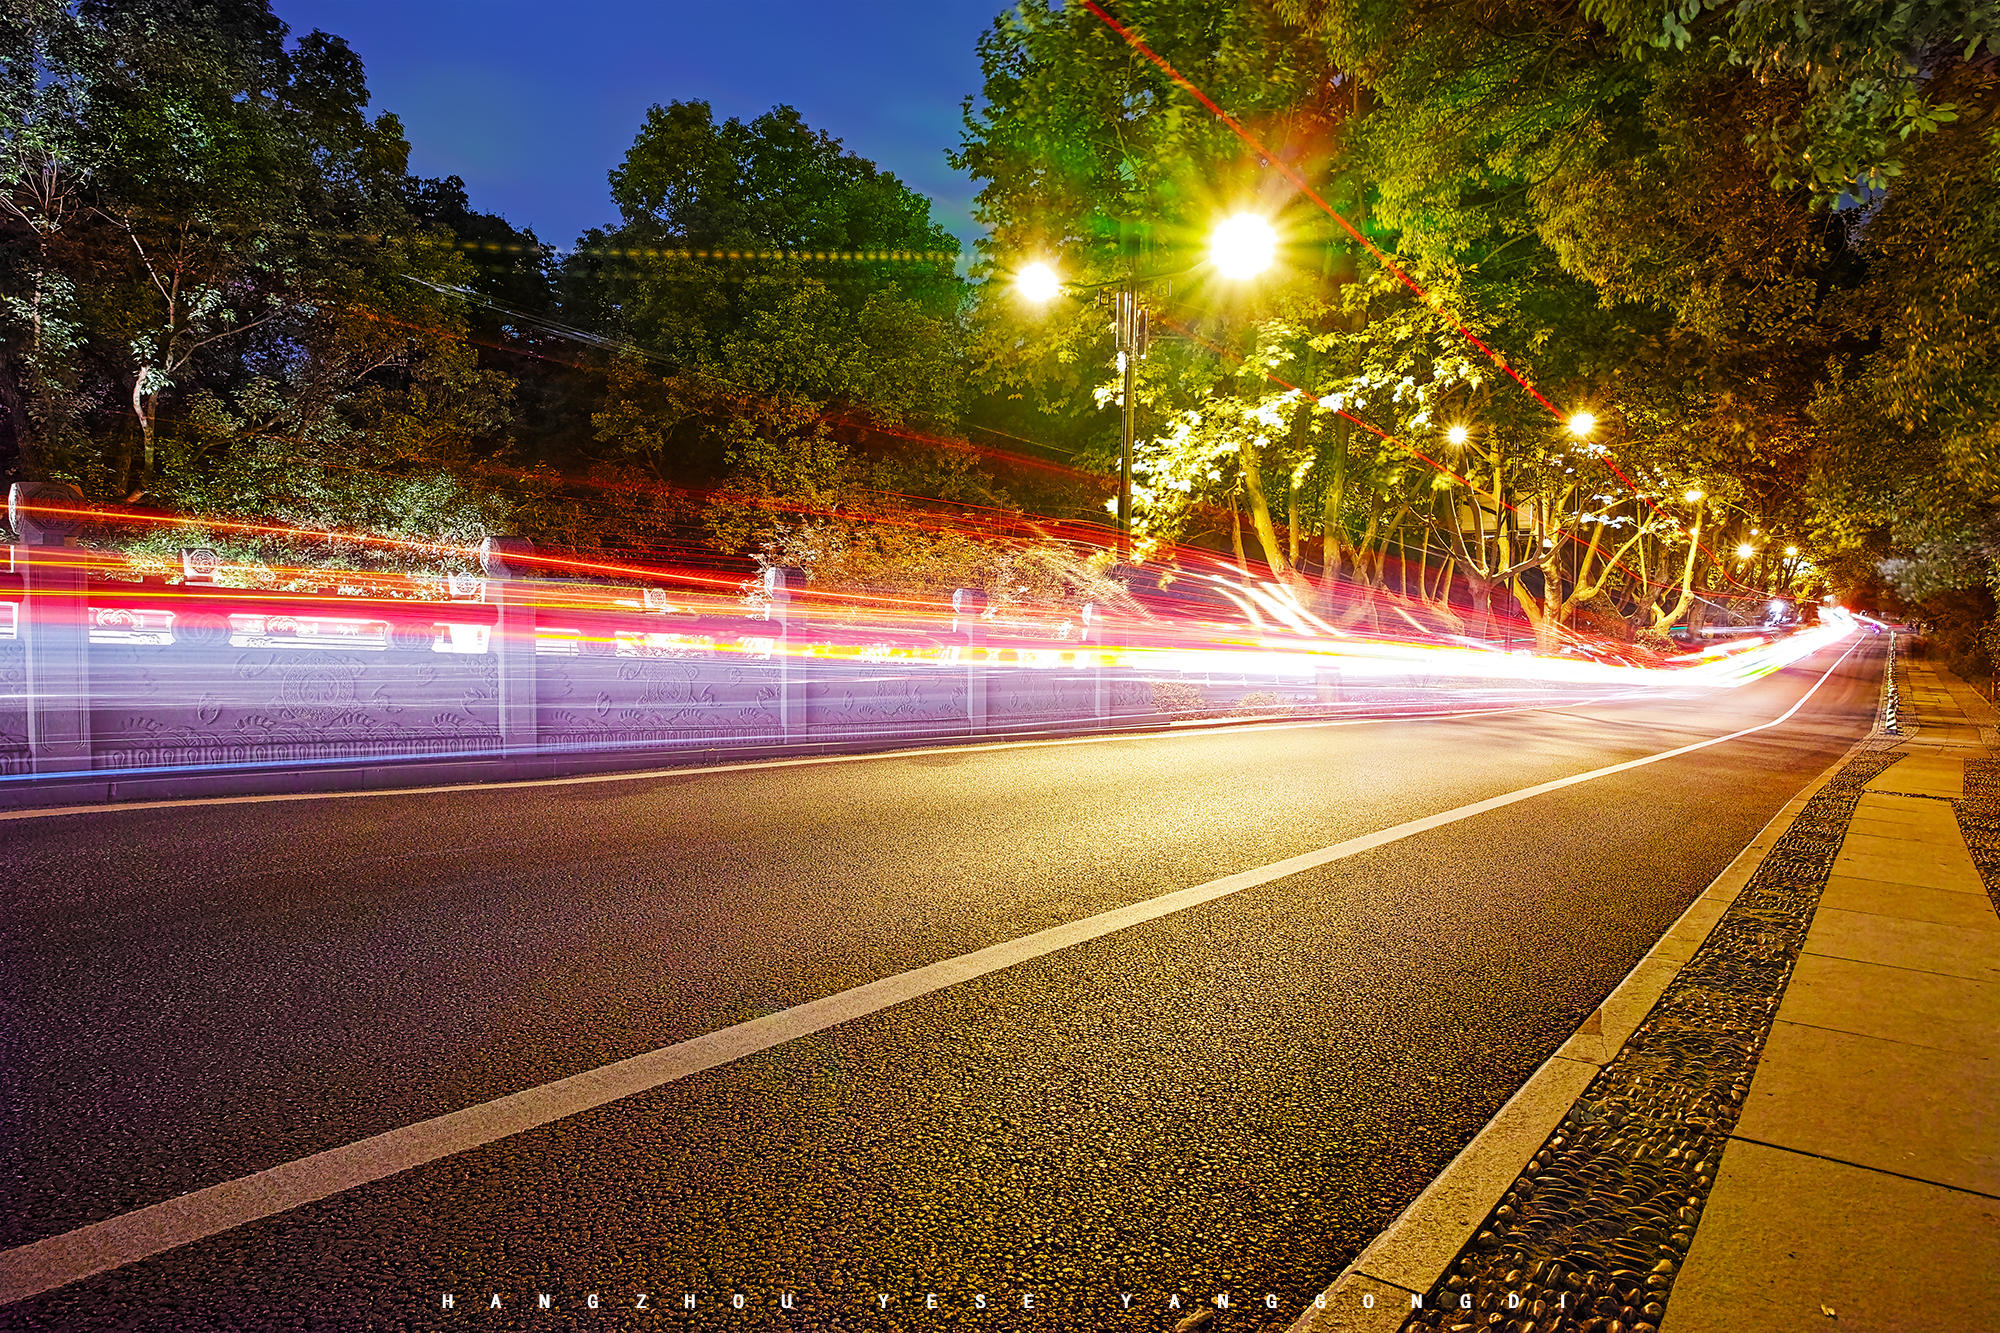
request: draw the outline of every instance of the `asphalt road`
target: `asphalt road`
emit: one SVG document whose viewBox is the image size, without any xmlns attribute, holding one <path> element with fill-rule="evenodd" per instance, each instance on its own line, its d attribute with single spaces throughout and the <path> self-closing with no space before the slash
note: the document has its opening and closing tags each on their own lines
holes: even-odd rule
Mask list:
<svg viewBox="0 0 2000 1333">
<path fill-rule="evenodd" d="M 559 1328 L 1168 1328 L 1225 1289 L 1233 1304 L 1214 1329 L 1283 1325 L 1442 1168 L 1784 802 L 1868 728 L 1882 663 L 1872 643 L 1852 655 L 1790 722 L 1743 739 L 1530 798 L 919 997 L 619 1101 L 0 1307 L 4 1329 Z M 1778 717 L 1835 661 L 1839 648 L 1748 687 L 1490 716 L 1334 726 L 1266 726 L 576 784 L 81 813 L 0 822 L 0 1250 L 15 1247 L 214 1184 L 1033 932 L 1554 778 L 1637 758 Z"/>
</svg>

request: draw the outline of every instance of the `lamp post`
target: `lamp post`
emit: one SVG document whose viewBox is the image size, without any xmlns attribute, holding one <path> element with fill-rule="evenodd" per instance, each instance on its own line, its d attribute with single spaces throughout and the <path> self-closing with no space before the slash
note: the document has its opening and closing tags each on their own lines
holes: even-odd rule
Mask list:
<svg viewBox="0 0 2000 1333">
<path fill-rule="evenodd" d="M 1034 261 L 1017 271 L 1014 283 L 1017 294 L 1032 304 L 1042 304 L 1064 290 L 1079 293 L 1112 290 L 1114 310 L 1114 342 L 1121 382 L 1120 409 L 1120 477 L 1117 516 L 1121 540 L 1128 552 L 1132 527 L 1132 470 L 1136 425 L 1136 366 L 1150 348 L 1149 314 L 1143 296 L 1144 285 L 1192 272 L 1199 264 L 1168 272 L 1140 274 L 1130 270 L 1116 280 L 1098 283 L 1066 283 L 1047 261 Z M 1267 219 L 1253 213 L 1240 213 L 1221 221 L 1211 235 L 1207 264 L 1226 279 L 1247 280 L 1267 270 L 1276 257 L 1277 235 Z"/>
<path fill-rule="evenodd" d="M 1150 341 L 1147 312 L 1141 301 L 1136 279 L 1129 279 L 1115 294 L 1114 339 L 1122 379 L 1121 397 L 1120 485 L 1118 499 L 1118 525 L 1129 554 L 1132 506 L 1131 481 L 1136 419 L 1135 380 L 1137 361 L 1146 355 Z"/>
</svg>

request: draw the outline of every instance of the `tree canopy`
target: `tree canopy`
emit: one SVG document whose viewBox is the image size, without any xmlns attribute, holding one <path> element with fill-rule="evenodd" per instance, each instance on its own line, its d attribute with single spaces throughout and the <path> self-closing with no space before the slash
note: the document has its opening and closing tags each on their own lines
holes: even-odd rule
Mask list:
<svg viewBox="0 0 2000 1333">
<path fill-rule="evenodd" d="M 1151 347 L 1136 368 L 1135 525 L 1144 559 L 1202 546 L 1321 596 L 1332 615 L 1378 624 L 1394 604 L 1456 629 L 1519 615 L 1550 641 L 1570 623 L 1639 637 L 1776 592 L 1881 597 L 1983 622 L 2000 560 L 1999 368 L 1986 333 L 2000 261 L 1998 9 L 1982 0 L 1930 5 L 1724 0 L 1341 0 L 1021 0 L 992 24 L 953 163 L 976 182 L 982 237 L 967 278 L 928 201 L 786 105 L 742 120 L 685 97 L 653 106 L 607 177 L 612 218 L 560 250 L 474 204 L 461 181 L 413 178 L 402 125 L 372 105 L 360 59 L 335 35 L 290 33 L 263 0 L 0 0 L 0 473 L 74 480 L 96 499 L 453 541 L 500 527 L 577 547 L 698 542 L 859 579 L 934 585 L 973 575 L 978 547 L 946 512 L 977 505 L 992 530 L 1095 514 L 1117 463 L 1120 386 L 1107 296 L 1130 287 L 1150 314 Z M 1223 278 L 1204 257 L 1216 221 L 1243 211 L 1268 219 L 1282 239 L 1274 269 L 1247 282 Z M 1066 297 L 1036 311 L 1015 298 L 1012 277 L 1033 260 L 1060 271 Z"/>
</svg>

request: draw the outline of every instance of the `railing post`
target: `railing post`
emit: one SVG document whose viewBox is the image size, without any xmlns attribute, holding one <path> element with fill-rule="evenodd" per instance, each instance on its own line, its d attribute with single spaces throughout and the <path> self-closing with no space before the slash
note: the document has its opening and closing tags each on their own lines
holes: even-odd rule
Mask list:
<svg viewBox="0 0 2000 1333">
<path fill-rule="evenodd" d="M 982 614 L 986 606 L 985 594 L 975 589 L 960 588 L 953 591 L 952 604 L 954 613 L 953 632 L 963 637 L 962 654 L 966 671 L 968 728 L 975 736 L 988 730 L 987 674 L 982 651 L 984 640 Z"/>
<path fill-rule="evenodd" d="M 767 600 L 766 619 L 775 626 L 773 659 L 777 680 L 777 709 L 780 735 L 786 740 L 792 740 L 805 730 L 803 686 L 792 661 L 792 632 L 795 620 L 803 620 L 803 608 L 795 608 L 790 588 L 794 578 L 802 578 L 803 570 L 774 566 L 763 572 L 763 590 Z"/>
<path fill-rule="evenodd" d="M 9 521 L 22 543 L 15 553 L 25 589 L 16 629 L 24 641 L 27 732 L 31 771 L 42 773 L 88 770 L 92 763 L 89 707 L 87 569 L 65 542 L 78 528 L 77 518 L 45 509 L 77 509 L 85 502 L 80 492 L 69 484 L 16 482 L 9 492 Z"/>
<path fill-rule="evenodd" d="M 1092 709 L 1092 719 L 1101 725 L 1108 721 L 1109 690 L 1102 646 L 1101 609 L 1094 602 L 1084 604 L 1081 610 L 1082 640 L 1089 651 Z"/>
<path fill-rule="evenodd" d="M 523 558 L 532 553 L 532 545 L 524 539 L 488 536 L 482 544 L 480 554 L 485 576 L 484 600 L 495 607 L 496 618 L 489 646 L 497 665 L 497 709 L 500 746 L 505 752 L 532 751 L 538 742 L 536 611 L 524 581 L 531 570 Z"/>
</svg>

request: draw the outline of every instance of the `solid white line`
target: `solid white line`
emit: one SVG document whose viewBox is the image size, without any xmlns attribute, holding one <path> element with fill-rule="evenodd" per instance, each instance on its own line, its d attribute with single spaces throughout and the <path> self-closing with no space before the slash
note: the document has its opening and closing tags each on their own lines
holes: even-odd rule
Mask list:
<svg viewBox="0 0 2000 1333">
<path fill-rule="evenodd" d="M 991 973 L 1553 791 L 1717 746 L 1780 725 L 1800 711 L 1850 653 L 1852 646 L 1783 715 L 1752 727 L 1625 762 L 1529 786 L 1238 873 L 1064 924 L 868 983 L 759 1018 L 199 1190 L 0 1253 L 0 1304 L 17 1301 L 624 1098 Z"/>
<path fill-rule="evenodd" d="M 190 807 L 439 794 L 636 781 L 781 768 L 885 761 L 934 754 L 957 754 L 1108 743 L 1158 741 L 1238 732 L 1253 728 L 1260 731 L 1330 728 L 1512 715 L 1617 702 L 1647 693 L 1642 690 L 1628 690 L 1582 699 L 1550 700 L 1517 707 L 1284 722 L 1243 719 L 1166 730 L 964 744 L 933 745 L 850 754 L 791 757 L 556 777 L 389 788 L 196 797 L 0 810 L 0 821 Z M 173 777 L 172 772 L 139 772 L 118 775 L 128 781 Z M 88 779 L 102 776 L 82 771 L 49 776 Z M 384 757 L 377 766 L 390 767 L 409 761 Z M 465 755 L 464 762 L 507 756 Z M 366 758 L 356 758 L 349 766 L 371 766 Z"/>
</svg>

